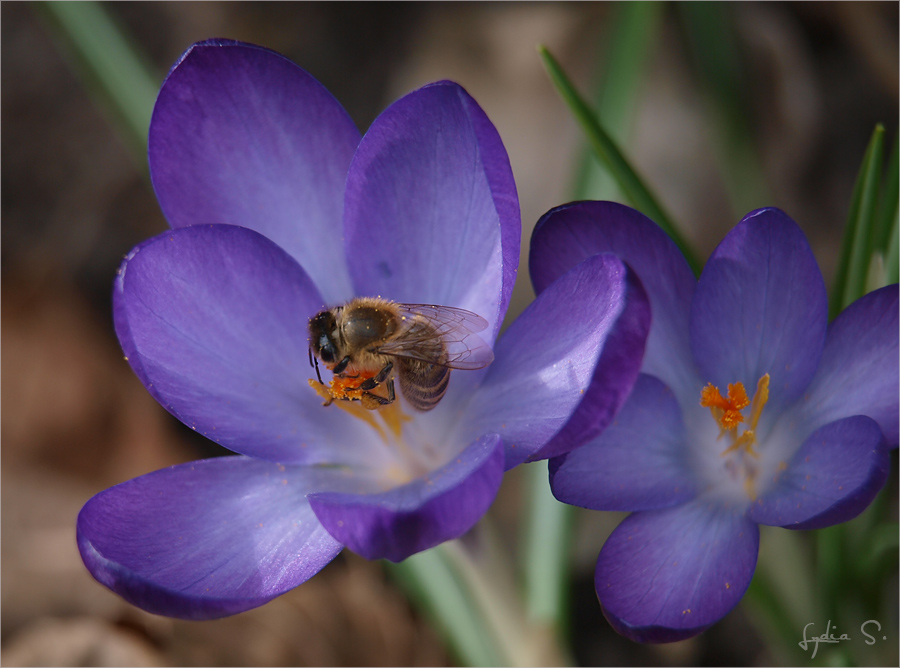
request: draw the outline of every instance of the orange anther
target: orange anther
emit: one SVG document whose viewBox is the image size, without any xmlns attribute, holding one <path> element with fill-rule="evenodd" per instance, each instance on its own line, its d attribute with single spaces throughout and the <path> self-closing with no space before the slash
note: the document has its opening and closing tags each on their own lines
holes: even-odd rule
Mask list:
<svg viewBox="0 0 900 668">
<path fill-rule="evenodd" d="M 713 416 L 723 430 L 728 431 L 736 428 L 744 419 L 741 410 L 751 404 L 742 382 L 728 385 L 728 398 L 723 397 L 718 389 L 710 382 L 701 392 L 701 406 L 710 408 Z"/>
</svg>

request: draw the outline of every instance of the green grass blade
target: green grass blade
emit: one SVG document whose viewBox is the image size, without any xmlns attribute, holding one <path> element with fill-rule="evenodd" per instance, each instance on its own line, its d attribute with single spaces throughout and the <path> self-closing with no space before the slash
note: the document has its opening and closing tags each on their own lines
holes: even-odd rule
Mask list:
<svg viewBox="0 0 900 668">
<path fill-rule="evenodd" d="M 744 600 L 753 614 L 754 622 L 759 626 L 771 649 L 786 653 L 785 660 L 790 656 L 788 651 L 797 645 L 796 633 L 817 611 L 815 605 L 815 587 L 812 574 L 814 569 L 807 550 L 806 537 L 799 532 L 785 531 L 777 527 L 760 526 L 760 546 L 756 570 Z"/>
<path fill-rule="evenodd" d="M 648 60 L 659 40 L 659 31 L 664 5 L 659 1 L 617 3 L 612 8 L 613 15 L 607 34 L 608 47 L 602 55 L 602 73 L 593 100 L 599 118 L 610 135 L 619 145 L 623 145 L 629 135 L 634 117 L 639 89 Z M 620 193 L 615 183 L 600 163 L 594 153 L 588 149 L 584 154 L 575 182 L 574 199 L 613 200 L 620 199 Z"/>
<path fill-rule="evenodd" d="M 898 200 L 900 200 L 900 130 L 895 135 L 894 140 L 887 164 L 887 169 L 882 187 L 875 227 L 873 229 L 873 249 L 885 253 L 887 249 L 892 230 L 891 226 L 898 213 Z"/>
<path fill-rule="evenodd" d="M 896 559 L 897 553 L 900 548 L 900 535 L 898 535 L 898 524 L 894 522 L 877 525 L 872 528 L 860 543 L 861 547 L 854 565 L 856 579 L 862 581 L 870 579 L 877 581 L 884 577 L 884 571 L 891 569 L 896 570 Z M 879 562 L 884 562 L 884 568 L 879 568 Z"/>
<path fill-rule="evenodd" d="M 830 317 L 834 318 L 845 307 L 864 294 L 867 275 L 872 249 L 872 228 L 875 217 L 881 173 L 884 138 L 884 128 L 879 124 L 875 128 L 867 148 L 855 185 L 842 246 L 841 256 L 830 300 Z"/>
<path fill-rule="evenodd" d="M 486 517 L 461 539 L 446 542 L 430 550 L 413 556 L 399 564 L 389 566 L 390 571 L 407 587 L 412 599 L 422 606 L 447 637 L 461 660 L 470 665 L 500 665 L 521 666 L 544 665 L 569 665 L 565 651 L 559 645 L 553 628 L 529 618 L 520 596 L 509 557 Z"/>
<path fill-rule="evenodd" d="M 716 132 L 711 138 L 722 168 L 722 175 L 737 219 L 754 209 L 769 205 L 771 201 L 747 112 L 752 106 L 748 99 L 747 74 L 738 45 L 733 15 L 734 7 L 728 3 L 704 2 L 680 2 L 673 5 L 680 17 L 695 66 L 710 104 Z"/>
<path fill-rule="evenodd" d="M 135 156 L 141 168 L 146 171 L 147 140 L 150 121 L 161 78 L 153 75 L 138 50 L 128 39 L 100 2 L 44 2 L 35 4 L 35 8 L 47 22 L 57 38 L 57 42 L 91 94 L 113 118 L 116 128 Z"/>
<path fill-rule="evenodd" d="M 900 211 L 895 210 L 893 223 L 890 229 L 890 233 L 886 247 L 886 252 L 884 264 L 885 274 L 887 284 L 900 282 L 900 248 L 900 235 L 898 235 L 898 227 L 900 227 Z"/>
<path fill-rule="evenodd" d="M 526 483 L 524 487 L 528 496 L 526 500 L 524 567 L 526 602 L 529 618 L 551 625 L 560 633 L 566 624 L 567 594 L 566 590 L 574 508 L 555 499 L 549 487 L 547 462 L 536 462 L 526 466 Z"/>
<path fill-rule="evenodd" d="M 594 113 L 576 90 L 558 63 L 545 47 L 539 45 L 539 51 L 549 76 L 563 99 L 584 131 L 593 149 L 616 180 L 623 193 L 632 205 L 657 223 L 674 241 L 685 256 L 696 275 L 700 273 L 701 265 L 667 214 L 603 128 Z"/>
<path fill-rule="evenodd" d="M 385 562 L 389 573 L 396 579 L 413 601 L 421 608 L 448 640 L 451 648 L 462 664 L 472 666 L 493 666 L 502 664 L 501 658 L 491 643 L 476 607 L 465 591 L 441 550 L 433 549 L 414 555 L 400 563 Z"/>
<path fill-rule="evenodd" d="M 836 619 L 837 615 L 843 574 L 847 566 L 844 556 L 843 548 L 845 541 L 846 525 L 838 524 L 815 531 L 816 559 L 816 579 L 817 609 L 826 619 Z"/>
</svg>

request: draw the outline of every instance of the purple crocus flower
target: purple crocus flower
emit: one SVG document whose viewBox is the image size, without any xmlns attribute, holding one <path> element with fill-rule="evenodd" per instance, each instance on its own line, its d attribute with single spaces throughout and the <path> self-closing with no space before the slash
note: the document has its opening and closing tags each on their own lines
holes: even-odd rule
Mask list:
<svg viewBox="0 0 900 668">
<path fill-rule="evenodd" d="M 599 257 L 567 273 L 527 309 L 494 344 L 510 300 L 519 257 L 520 221 L 516 188 L 505 149 L 492 123 L 471 97 L 457 84 L 442 81 L 412 92 L 382 112 L 363 139 L 340 104 L 309 74 L 273 51 L 246 44 L 213 40 L 192 46 L 170 72 L 159 93 L 150 128 L 149 159 L 154 188 L 172 230 L 146 241 L 127 254 L 114 284 L 115 329 L 130 365 L 152 395 L 186 425 L 239 454 L 171 467 L 115 486 L 93 497 L 78 515 L 77 536 L 83 560 L 95 578 L 134 604 L 154 613 L 193 619 L 216 618 L 258 606 L 309 579 L 346 546 L 365 557 L 399 560 L 467 532 L 486 511 L 498 490 L 504 470 L 531 459 L 557 454 L 586 434 L 597 433 L 625 400 L 638 374 L 650 320 L 648 298 L 630 270 L 614 256 Z M 317 312 L 360 296 L 468 309 L 489 321 L 482 337 L 493 347 L 494 363 L 482 370 L 453 372 L 448 392 L 431 412 L 415 413 L 400 396 L 388 410 L 354 410 L 340 400 L 327 407 L 310 385 L 307 321 Z M 565 424 L 581 402 L 596 407 L 589 418 Z"/>
<path fill-rule="evenodd" d="M 898 443 L 898 285 L 871 292 L 850 306 L 829 327 L 824 281 L 803 233 L 787 215 L 773 208 L 752 211 L 725 238 L 711 256 L 698 282 L 672 240 L 640 212 L 611 202 L 579 202 L 553 209 L 540 220 L 532 240 L 530 270 L 538 293 L 559 276 L 598 253 L 615 253 L 636 272 L 650 297 L 653 319 L 640 378 L 612 425 L 584 446 L 550 462 L 552 492 L 561 501 L 590 509 L 633 512 L 613 532 L 600 551 L 594 583 L 605 616 L 618 632 L 640 642 L 669 642 L 695 636 L 720 619 L 737 604 L 750 583 L 757 559 L 760 524 L 797 529 L 821 528 L 852 519 L 866 507 L 887 479 L 890 447 Z"/>
</svg>

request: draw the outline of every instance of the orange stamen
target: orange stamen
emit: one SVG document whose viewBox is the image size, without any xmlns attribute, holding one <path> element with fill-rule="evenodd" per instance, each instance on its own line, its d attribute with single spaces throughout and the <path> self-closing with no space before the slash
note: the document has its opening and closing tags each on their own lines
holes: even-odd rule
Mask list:
<svg viewBox="0 0 900 668">
<path fill-rule="evenodd" d="M 709 383 L 701 392 L 701 406 L 710 408 L 712 415 L 723 431 L 734 430 L 744 419 L 741 410 L 751 404 L 743 384 L 739 383 L 728 385 L 728 398 L 723 397 L 717 387 Z"/>
<path fill-rule="evenodd" d="M 752 460 L 760 457 L 755 448 L 757 426 L 769 395 L 769 375 L 765 374 L 759 380 L 751 403 L 742 383 L 729 384 L 727 398 L 722 396 L 719 390 L 711 383 L 702 389 L 700 402 L 701 406 L 709 408 L 720 429 L 719 439 L 727 433 L 732 443 L 721 454 L 725 456 L 734 453 L 739 453 L 737 462 L 731 461 L 732 466 L 737 464 L 743 472 L 745 494 L 752 500 L 756 499 L 756 480 L 758 471 Z M 741 411 L 750 406 L 749 424 L 739 433 L 737 426 L 745 421 Z"/>
<path fill-rule="evenodd" d="M 769 391 L 769 374 L 766 374 L 759 379 L 756 392 L 754 394 L 751 411 L 751 429 L 755 430 L 764 407 L 768 401 Z"/>
<path fill-rule="evenodd" d="M 721 454 L 725 455 L 738 451 L 743 451 L 757 459 L 758 454 L 753 447 L 756 442 L 755 432 L 763 409 L 768 401 L 769 375 L 765 374 L 758 382 L 756 391 L 751 402 L 742 383 L 729 384 L 727 398 L 722 396 L 717 387 L 710 383 L 701 390 L 700 406 L 708 407 L 721 430 L 720 437 L 729 432 L 733 443 Z M 737 426 L 745 421 L 741 411 L 750 405 L 750 424 L 738 435 Z"/>
</svg>

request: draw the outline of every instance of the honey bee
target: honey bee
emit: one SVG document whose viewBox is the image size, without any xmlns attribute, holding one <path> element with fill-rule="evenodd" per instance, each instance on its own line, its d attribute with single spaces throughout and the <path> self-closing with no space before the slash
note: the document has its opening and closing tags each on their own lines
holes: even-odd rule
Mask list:
<svg viewBox="0 0 900 668">
<path fill-rule="evenodd" d="M 363 407 L 371 410 L 393 403 L 395 399 L 394 376 L 398 379 L 403 395 L 412 407 L 420 411 L 432 410 L 446 393 L 451 369 L 473 370 L 487 366 L 494 358 L 489 345 L 476 334 L 487 327 L 487 321 L 472 312 L 457 308 L 437 305 L 396 303 L 379 298 L 356 298 L 342 305 L 319 313 L 309 320 L 310 362 L 322 384 L 318 359 L 335 375 L 327 391 L 330 397 L 325 406 L 336 400 L 358 400 Z"/>
</svg>

